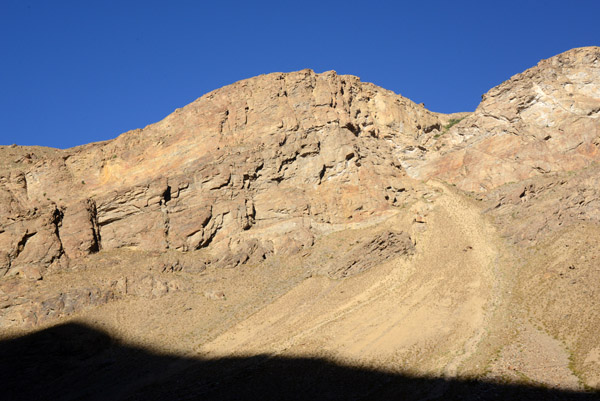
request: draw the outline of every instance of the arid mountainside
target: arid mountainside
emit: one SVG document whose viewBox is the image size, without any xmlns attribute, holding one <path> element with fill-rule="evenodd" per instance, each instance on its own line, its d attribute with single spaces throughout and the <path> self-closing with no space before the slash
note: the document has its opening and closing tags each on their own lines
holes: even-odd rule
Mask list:
<svg viewBox="0 0 600 401">
<path fill-rule="evenodd" d="M 318 74 L 307 70 L 288 74 L 271 74 L 240 82 L 208 94 L 156 124 L 124 134 L 112 141 L 56 152 L 6 148 L 2 149 L 4 162 L 9 162 L 2 180 L 2 228 L 3 270 L 9 276 L 37 264 L 35 276 L 73 259 L 96 251 L 130 247 L 143 250 L 193 250 L 212 245 L 220 255 L 250 246 L 258 252 L 293 252 L 312 243 L 314 235 L 331 229 L 332 225 L 360 221 L 399 206 L 416 193 L 407 189 L 397 150 L 414 151 L 425 136 L 440 132 L 445 118 L 390 92 L 350 76 L 338 76 L 333 72 Z M 224 264 L 238 263 L 234 254 Z"/>
<path fill-rule="evenodd" d="M 443 146 L 439 152 L 430 152 L 426 162 L 417 165 L 411 175 L 421 178 L 436 177 L 455 184 L 461 189 L 479 192 L 495 188 L 503 184 L 553 172 L 577 170 L 589 166 L 598 159 L 600 104 L 600 61 L 597 48 L 579 48 L 540 62 L 537 66 L 517 75 L 486 93 L 476 111 L 451 128 L 438 146 Z"/>
<path fill-rule="evenodd" d="M 491 89 L 473 113 L 441 114 L 353 76 L 307 71 L 262 75 L 210 92 L 155 124 L 125 133 L 113 140 L 64 150 L 13 145 L 0 147 L 0 333 L 5 339 L 68 321 L 79 321 L 109 333 L 122 342 L 158 352 L 209 360 L 234 357 L 251 359 L 222 371 L 223 377 L 250 377 L 257 367 L 252 356 L 318 358 L 340 364 L 420 377 L 458 378 L 575 391 L 600 390 L 600 258 L 600 164 L 600 47 L 577 48 L 551 58 Z M 159 384 L 181 374 L 184 363 L 146 377 L 128 376 L 114 360 L 104 372 L 106 397 L 113 399 L 151 399 Z M 448 381 L 412 393 L 414 399 L 462 399 Z M 188 394 L 219 394 L 219 400 L 232 381 L 202 382 L 186 384 Z M 386 380 L 360 397 L 386 399 L 405 390 Z M 76 389 L 66 399 L 84 398 L 88 390 Z M 66 371 L 59 379 L 68 383 L 73 373 Z M 19 381 L 11 387 L 18 394 Z"/>
</svg>

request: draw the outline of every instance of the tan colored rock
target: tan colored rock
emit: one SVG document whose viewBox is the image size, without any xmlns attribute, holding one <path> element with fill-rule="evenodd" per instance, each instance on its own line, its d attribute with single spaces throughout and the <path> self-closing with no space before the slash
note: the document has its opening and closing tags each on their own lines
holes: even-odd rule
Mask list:
<svg viewBox="0 0 600 401">
<path fill-rule="evenodd" d="M 126 290 L 127 294 L 150 299 L 161 297 L 168 293 L 170 288 L 175 289 L 179 288 L 179 286 L 175 284 L 171 284 L 167 281 L 161 279 L 150 274 L 137 277 L 128 277 L 126 283 Z M 122 289 L 122 284 L 118 286 Z"/>
<path fill-rule="evenodd" d="M 209 247 L 225 254 L 232 246 L 258 238 L 272 242 L 274 253 L 292 254 L 310 245 L 312 238 L 330 230 L 377 217 L 390 209 L 401 208 L 414 196 L 408 175 L 423 179 L 440 178 L 468 190 L 480 191 L 548 172 L 581 168 L 598 159 L 599 133 L 599 48 L 576 49 L 552 58 L 498 86 L 486 94 L 476 112 L 445 115 L 433 113 L 403 97 L 352 76 L 341 76 L 332 71 L 320 74 L 308 70 L 259 76 L 213 91 L 146 128 L 125 133 L 114 140 L 63 150 L 32 147 L 24 148 L 0 147 L 3 171 L 0 175 L 0 250 L 5 253 L 0 272 L 28 264 L 40 265 L 42 275 L 66 255 L 73 260 L 95 251 L 123 248 L 162 252 L 168 249 L 187 251 Z"/>
<path fill-rule="evenodd" d="M 548 236 L 574 225 L 583 223 L 600 224 L 600 170 L 597 165 L 576 173 L 565 175 L 549 175 L 538 178 L 532 178 L 525 181 L 504 186 L 481 196 L 481 199 L 491 201 L 493 206 L 488 212 L 506 227 L 507 233 L 515 244 L 530 245 L 538 242 Z"/>
<path fill-rule="evenodd" d="M 208 94 L 153 125 L 126 133 L 114 140 L 56 152 L 28 150 L 23 160 L 32 160 L 33 165 L 20 162 L 11 168 L 0 195 L 6 198 L 2 215 L 19 222 L 20 230 L 8 236 L 0 233 L 0 245 L 14 258 L 16 243 L 30 235 L 36 246 L 26 246 L 17 263 L 39 262 L 46 266 L 63 252 L 73 259 L 101 249 L 108 250 L 125 247 L 143 250 L 192 250 L 223 242 L 247 243 L 255 231 L 269 232 L 269 227 L 291 241 L 274 246 L 274 251 L 294 252 L 308 244 L 315 233 L 295 235 L 293 231 L 311 225 L 284 224 L 302 217 L 318 223 L 337 224 L 363 219 L 395 206 L 389 198 L 389 188 L 403 187 L 404 171 L 392 153 L 400 146 L 417 146 L 416 138 L 438 131 L 441 124 L 440 116 L 400 96 L 350 76 L 339 76 L 333 71 L 320 74 L 304 70 L 287 74 L 276 73 L 241 81 Z M 59 238 L 45 230 L 42 235 L 22 223 L 27 212 L 43 201 L 56 203 L 64 216 L 57 224 Z M 49 256 L 42 255 L 41 242 L 47 243 L 52 237 L 54 241 Z M 3 152 L 16 152 L 11 147 Z"/>
<path fill-rule="evenodd" d="M 8 275 L 18 274 L 20 268 L 24 266 L 38 266 L 45 269 L 52 264 L 58 262 L 63 253 L 62 245 L 58 236 L 58 226 L 62 219 L 62 212 L 53 205 L 45 205 L 42 210 L 35 209 L 31 211 L 21 220 L 16 220 L 5 226 L 4 232 L 0 233 L 0 247 L 8 256 Z M 6 258 L 4 264 L 6 270 Z"/>
<path fill-rule="evenodd" d="M 39 266 L 29 265 L 24 265 L 15 269 L 21 277 L 22 277 L 29 280 L 41 280 L 42 278 L 41 270 Z"/>
<path fill-rule="evenodd" d="M 60 238 L 66 255 L 71 258 L 77 258 L 95 252 L 99 251 L 100 241 L 98 227 L 96 206 L 94 200 L 87 199 L 66 207 L 59 232 Z"/>
<path fill-rule="evenodd" d="M 8 271 L 10 267 L 10 259 L 9 255 L 6 251 L 2 250 L 0 252 L 0 277 L 4 276 Z"/>
<path fill-rule="evenodd" d="M 335 258 L 318 270 L 328 275 L 333 278 L 343 278 L 352 276 L 358 274 L 382 263 L 389 259 L 412 255 L 415 251 L 415 247 L 412 239 L 406 232 L 385 231 L 371 238 L 365 238 L 352 244 L 348 252 Z"/>
<path fill-rule="evenodd" d="M 583 168 L 600 159 L 600 47 L 588 47 L 571 50 L 546 60 L 492 89 L 483 96 L 481 103 L 473 114 L 465 118 L 439 139 L 440 143 L 446 146 L 435 153 L 430 152 L 426 161 L 416 163 L 408 170 L 412 176 L 426 179 L 435 177 L 455 184 L 462 189 L 479 192 L 491 189 L 506 183 L 520 181 L 531 177 L 559 171 L 568 171 Z"/>
</svg>

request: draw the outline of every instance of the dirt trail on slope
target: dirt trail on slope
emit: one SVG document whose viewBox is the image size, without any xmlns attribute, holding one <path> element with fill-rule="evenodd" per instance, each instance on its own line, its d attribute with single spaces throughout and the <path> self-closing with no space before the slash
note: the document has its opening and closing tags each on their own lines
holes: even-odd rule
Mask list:
<svg viewBox="0 0 600 401">
<path fill-rule="evenodd" d="M 199 354 L 208 357 L 263 354 L 291 356 L 319 356 L 359 365 L 414 373 L 453 376 L 461 364 L 471 356 L 483 336 L 490 311 L 499 301 L 500 292 L 495 284 L 494 265 L 499 253 L 494 240 L 496 236 L 493 228 L 481 218 L 479 210 L 440 184 L 433 184 L 437 195 L 416 205 L 425 222 L 414 223 L 413 236 L 417 242 L 417 254 L 409 260 L 398 259 L 390 261 L 361 275 L 340 281 L 322 277 L 309 278 L 268 306 L 214 340 L 199 347 Z"/>
</svg>

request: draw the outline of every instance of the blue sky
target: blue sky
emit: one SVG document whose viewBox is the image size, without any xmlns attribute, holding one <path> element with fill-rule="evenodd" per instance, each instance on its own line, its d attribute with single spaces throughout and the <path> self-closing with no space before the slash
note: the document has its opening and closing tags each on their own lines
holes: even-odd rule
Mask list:
<svg viewBox="0 0 600 401">
<path fill-rule="evenodd" d="M 251 1 L 60 1 L 0 0 L 0 144 L 39 145 L 63 148 L 113 138 L 123 132 L 153 123 L 209 91 L 242 79 L 265 73 L 311 68 L 318 72 L 335 69 L 339 74 L 352 74 L 425 104 L 430 110 L 447 113 L 474 110 L 485 91 L 546 58 L 575 47 L 600 45 L 600 1 L 409 1 L 320 1 L 304 0 L 295 2 Z"/>
</svg>

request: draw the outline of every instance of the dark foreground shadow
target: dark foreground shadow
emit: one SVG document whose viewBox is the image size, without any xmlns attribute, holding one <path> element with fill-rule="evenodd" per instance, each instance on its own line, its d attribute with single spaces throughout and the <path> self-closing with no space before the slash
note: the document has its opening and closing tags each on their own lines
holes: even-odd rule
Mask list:
<svg viewBox="0 0 600 401">
<path fill-rule="evenodd" d="M 208 360 L 162 355 L 142 349 L 121 344 L 106 333 L 83 325 L 70 323 L 58 326 L 25 336 L 0 342 L 0 400 L 268 400 L 515 400 L 600 400 L 600 393 L 581 393 L 517 385 L 425 377 L 414 377 L 340 365 L 323 359 L 270 357 L 262 355 L 245 358 L 227 358 Z"/>
</svg>

